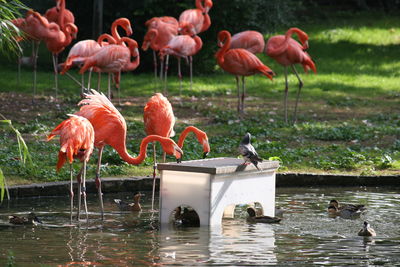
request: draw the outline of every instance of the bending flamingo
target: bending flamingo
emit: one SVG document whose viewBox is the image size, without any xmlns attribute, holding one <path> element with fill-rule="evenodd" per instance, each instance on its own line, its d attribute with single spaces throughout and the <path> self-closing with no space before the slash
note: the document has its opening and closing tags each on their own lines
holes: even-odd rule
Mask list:
<svg viewBox="0 0 400 267">
<path fill-rule="evenodd" d="M 255 55 L 244 49 L 239 48 L 237 49 L 229 49 L 231 42 L 231 36 L 229 32 L 225 30 L 219 32 L 218 37 L 218 46 L 221 48 L 216 52 L 216 57 L 218 65 L 224 70 L 236 76 L 237 87 L 238 95 L 238 112 L 243 113 L 244 111 L 245 88 L 245 84 L 244 80 L 245 76 L 253 75 L 259 73 L 267 77 L 272 80 L 274 73 L 271 69 L 262 63 Z M 240 75 L 242 78 L 242 93 L 240 97 L 239 80 Z"/>
<path fill-rule="evenodd" d="M 205 31 L 210 27 L 211 23 L 210 17 L 208 14 L 209 11 L 213 5 L 213 2 L 210 0 L 196 0 L 195 5 L 196 5 L 196 9 L 189 9 L 182 12 L 179 18 L 179 23 L 180 27 L 184 27 L 186 24 L 190 24 L 194 25 L 195 29 L 195 33 L 198 34 Z"/>
<path fill-rule="evenodd" d="M 176 143 L 172 139 L 154 135 L 147 136 L 141 142 L 139 155 L 136 158 L 129 155 L 126 148 L 126 138 L 127 126 L 124 118 L 104 94 L 99 93 L 95 90 L 91 90 L 92 94 L 87 94 L 85 99 L 79 102 L 80 110 L 75 114 L 87 118 L 93 126 L 95 133 L 95 137 L 94 146 L 99 150 L 96 174 L 96 181 L 101 209 L 102 219 L 104 216 L 104 212 L 101 188 L 100 171 L 102 151 L 103 151 L 105 145 L 109 145 L 113 147 L 124 161 L 125 161 L 129 164 L 139 165 L 146 157 L 146 152 L 148 143 L 157 141 L 160 142 L 165 153 L 172 155 L 179 159 L 183 153 Z"/>
<path fill-rule="evenodd" d="M 180 58 L 189 58 L 190 76 L 190 89 L 192 89 L 192 71 L 193 73 L 192 60 L 193 62 L 192 56 L 199 52 L 203 44 L 201 38 L 195 34 L 194 25 L 188 24 L 182 28 L 182 35 L 175 36 L 171 39 L 167 45 L 160 50 L 160 58 L 164 59 L 165 55 L 167 55 L 165 74 L 164 93 L 166 93 L 167 74 L 168 68 L 168 61 L 169 55 L 177 56 L 178 60 L 178 74 L 180 82 L 180 94 L 181 92 L 182 82 L 182 78 L 180 66 Z"/>
<path fill-rule="evenodd" d="M 201 145 L 203 146 L 203 158 L 205 158 L 208 154 L 210 151 L 210 146 L 208 141 L 208 137 L 206 133 L 206 132 L 203 131 L 194 126 L 190 126 L 186 127 L 179 137 L 178 144 L 179 148 L 183 148 L 184 142 L 187 136 L 190 132 L 193 132 Z"/>
<path fill-rule="evenodd" d="M 144 121 L 145 131 L 147 135 L 158 135 L 164 137 L 173 137 L 175 134 L 173 128 L 175 124 L 175 118 L 171 104 L 166 97 L 165 97 L 160 93 L 155 93 L 149 100 L 146 104 L 144 108 Z M 154 207 L 155 184 L 156 168 L 156 145 L 157 144 L 153 143 L 153 179 L 152 202 L 152 211 Z M 165 162 L 165 152 L 163 158 Z"/>
<path fill-rule="evenodd" d="M 262 34 L 256 31 L 252 31 L 250 30 L 248 31 L 244 31 L 237 33 L 232 36 L 230 48 L 232 49 L 237 48 L 241 48 L 245 49 L 254 54 L 261 53 L 263 53 L 265 48 L 265 43 L 264 38 Z"/>
<path fill-rule="evenodd" d="M 56 135 L 60 135 L 60 143 L 61 147 L 58 155 L 57 170 L 58 172 L 67 160 L 68 159 L 70 166 L 70 200 L 71 204 L 70 211 L 70 220 L 72 224 L 73 199 L 74 195 L 73 190 L 72 164 L 75 157 L 82 162 L 83 179 L 78 181 L 78 209 L 77 220 L 80 220 L 81 193 L 83 197 L 86 216 L 87 220 L 88 220 L 85 185 L 86 177 L 86 165 L 89 160 L 94 148 L 94 130 L 91 123 L 84 117 L 69 114 L 70 118 L 60 123 L 48 136 L 47 141 L 53 139 Z M 82 186 L 83 183 L 83 192 L 81 192 Z"/>
<path fill-rule="evenodd" d="M 140 63 L 140 59 L 138 49 L 138 45 L 136 41 L 130 38 L 122 37 L 120 40 L 121 43 L 125 41 L 128 45 L 128 47 L 122 45 L 116 44 L 107 45 L 101 48 L 94 54 L 81 60 L 84 64 L 81 68 L 79 73 L 82 74 L 91 67 L 96 67 L 94 68 L 101 72 L 113 73 L 117 88 L 119 88 L 119 79 L 121 70 L 126 71 L 130 71 L 136 69 Z M 109 99 L 111 95 L 110 80 L 108 84 L 109 86 L 108 93 Z M 131 57 L 135 58 L 131 61 Z"/>
<path fill-rule="evenodd" d="M 147 51 L 149 47 L 153 50 L 153 61 L 155 78 L 157 81 L 157 59 L 156 52 L 160 51 L 164 46 L 166 46 L 171 39 L 178 34 L 178 30 L 179 26 L 178 22 L 175 18 L 171 17 L 155 17 L 145 22 L 145 25 L 149 28 L 145 36 L 143 41 L 142 48 L 145 51 Z M 160 58 L 160 78 L 162 81 L 163 71 L 163 67 L 164 63 Z"/>
<path fill-rule="evenodd" d="M 274 36 L 269 39 L 267 43 L 266 54 L 275 60 L 284 67 L 285 81 L 285 91 L 284 102 L 285 122 L 288 123 L 287 114 L 287 101 L 288 91 L 287 68 L 289 66 L 291 67 L 299 82 L 299 86 L 296 99 L 294 114 L 294 124 L 297 120 L 297 109 L 300 93 L 303 86 L 303 83 L 295 67 L 295 64 L 301 64 L 303 68 L 306 73 L 311 69 L 316 73 L 316 67 L 309 54 L 304 50 L 308 49 L 308 35 L 300 29 L 296 28 L 290 28 L 285 35 L 280 35 Z M 291 37 L 294 33 L 297 35 L 301 43 L 299 43 Z"/>
</svg>

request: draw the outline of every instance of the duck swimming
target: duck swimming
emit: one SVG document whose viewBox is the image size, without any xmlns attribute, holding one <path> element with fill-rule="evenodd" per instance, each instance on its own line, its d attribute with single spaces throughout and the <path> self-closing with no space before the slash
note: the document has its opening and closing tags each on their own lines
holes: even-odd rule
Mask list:
<svg viewBox="0 0 400 267">
<path fill-rule="evenodd" d="M 376 236 L 376 233 L 374 229 L 370 227 L 369 223 L 366 221 L 364 221 L 363 228 L 358 232 L 358 236 Z"/>
<path fill-rule="evenodd" d="M 9 216 L 9 223 L 17 225 L 37 225 L 38 223 L 42 223 L 40 219 L 34 214 L 36 213 L 30 212 L 27 218 L 14 215 Z"/>
<path fill-rule="evenodd" d="M 180 206 L 175 209 L 175 213 L 174 218 L 177 225 L 188 227 L 199 227 L 200 225 L 200 220 L 198 215 L 195 210 L 191 210 L 186 207 L 184 207 L 183 212 L 181 207 Z"/>
<path fill-rule="evenodd" d="M 351 219 L 360 217 L 361 213 L 365 210 L 365 206 L 360 204 L 356 205 L 352 204 L 346 204 L 339 206 L 339 205 L 338 201 L 333 199 L 334 200 L 331 200 L 328 206 L 328 212 L 331 217 L 334 217 L 339 216 L 345 219 Z"/>
<path fill-rule="evenodd" d="M 248 218 L 247 216 L 247 221 L 253 223 L 279 223 L 281 220 L 282 219 L 278 217 L 262 216 L 256 216 L 256 209 L 255 211 L 254 207 L 249 207 L 248 209 L 247 207 L 247 212 L 249 216 Z"/>
<path fill-rule="evenodd" d="M 140 203 L 140 198 L 144 195 L 140 193 L 136 193 L 133 198 L 134 200 L 134 202 L 132 203 L 126 202 L 120 199 L 114 199 L 114 201 L 117 205 L 120 210 L 123 211 L 141 211 L 142 209 Z"/>
</svg>

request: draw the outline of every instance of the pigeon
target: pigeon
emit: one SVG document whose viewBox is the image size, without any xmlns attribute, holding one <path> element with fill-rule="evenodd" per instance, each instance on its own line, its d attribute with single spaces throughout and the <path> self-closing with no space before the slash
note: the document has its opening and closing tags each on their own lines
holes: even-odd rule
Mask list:
<svg viewBox="0 0 400 267">
<path fill-rule="evenodd" d="M 251 136 L 251 134 L 250 133 L 246 133 L 239 146 L 239 151 L 240 153 L 243 157 L 245 161 L 244 165 L 245 164 L 247 164 L 249 162 L 253 163 L 255 167 L 259 170 L 261 169 L 258 166 L 258 162 L 262 162 L 262 160 L 258 155 L 256 151 L 250 142 Z"/>
</svg>

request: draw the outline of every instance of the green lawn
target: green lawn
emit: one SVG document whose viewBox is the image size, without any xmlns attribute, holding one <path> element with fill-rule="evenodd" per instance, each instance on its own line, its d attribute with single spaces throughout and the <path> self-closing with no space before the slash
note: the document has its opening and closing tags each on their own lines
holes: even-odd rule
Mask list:
<svg viewBox="0 0 400 267">
<path fill-rule="evenodd" d="M 400 163 L 400 120 L 398 98 L 400 94 L 400 61 L 398 55 L 400 44 L 400 22 L 397 17 L 364 14 L 333 21 L 329 20 L 305 25 L 296 25 L 308 33 L 310 46 L 309 53 L 315 61 L 318 73 L 306 75 L 297 67 L 304 82 L 299 109 L 299 119 L 296 125 L 286 125 L 283 121 L 283 93 L 284 83 L 283 68 L 264 55 L 260 55 L 261 60 L 276 72 L 277 76 L 272 82 L 261 75 L 247 78 L 246 114 L 243 119 L 239 119 L 236 112 L 236 90 L 234 77 L 218 69 L 216 65 L 208 67 L 216 70 L 212 75 L 195 75 L 193 89 L 189 89 L 188 75 L 184 72 L 183 95 L 179 97 L 179 87 L 174 62 L 171 66 L 168 85 L 169 95 L 177 117 L 176 132 L 180 132 L 186 125 L 196 125 L 208 133 L 212 152 L 209 157 L 237 156 L 237 145 L 247 131 L 253 134 L 253 144 L 263 158 L 278 157 L 282 163 L 281 172 L 345 173 L 374 175 L 389 174 L 398 174 Z M 17 144 L 10 131 L 0 135 L 0 165 L 10 182 L 23 183 L 32 181 L 65 180 L 69 178 L 66 167 L 57 175 L 55 169 L 58 141 L 44 142 L 46 134 L 66 117 L 66 113 L 76 112 L 80 89 L 66 77 L 60 77 L 60 97 L 58 101 L 53 100 L 53 77 L 49 63 L 50 56 L 42 49 L 39 60 L 43 62 L 39 67 L 38 80 L 38 98 L 33 106 L 30 99 L 32 75 L 29 68 L 24 67 L 18 86 L 16 66 L 10 62 L 1 65 L 0 93 L 3 104 L 0 108 L 0 113 L 13 120 L 14 125 L 21 131 L 26 139 L 37 168 L 32 172 L 19 168 Z M 162 85 L 155 82 L 153 74 L 138 74 L 134 72 L 122 76 L 121 88 L 122 106 L 117 106 L 128 122 L 128 148 L 133 155 L 138 149 L 140 140 L 145 136 L 142 119 L 143 106 L 155 90 L 161 91 Z M 112 149 L 107 149 L 103 158 L 104 168 L 103 176 L 151 175 L 151 160 L 147 159 L 140 167 L 126 165 Z M 200 158 L 202 151 L 195 137 L 190 137 L 184 148 L 186 160 Z M 297 80 L 293 74 L 289 76 L 289 115 L 292 116 Z M 92 156 L 89 173 L 93 174 L 96 156 Z M 151 52 L 142 52 L 141 57 L 152 57 Z M 106 80 L 103 76 L 102 89 L 106 87 Z M 78 77 L 74 70 L 72 74 Z"/>
</svg>

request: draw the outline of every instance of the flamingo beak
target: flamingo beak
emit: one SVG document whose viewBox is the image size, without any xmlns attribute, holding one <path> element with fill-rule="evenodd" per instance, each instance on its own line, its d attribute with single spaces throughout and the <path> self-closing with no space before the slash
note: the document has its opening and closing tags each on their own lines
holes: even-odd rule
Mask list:
<svg viewBox="0 0 400 267">
<path fill-rule="evenodd" d="M 128 25 L 127 30 L 127 36 L 129 36 L 133 34 L 133 31 L 130 25 L 129 27 Z"/>
<path fill-rule="evenodd" d="M 309 48 L 309 46 L 308 41 L 305 41 L 303 45 L 303 50 L 305 50 Z"/>
</svg>

